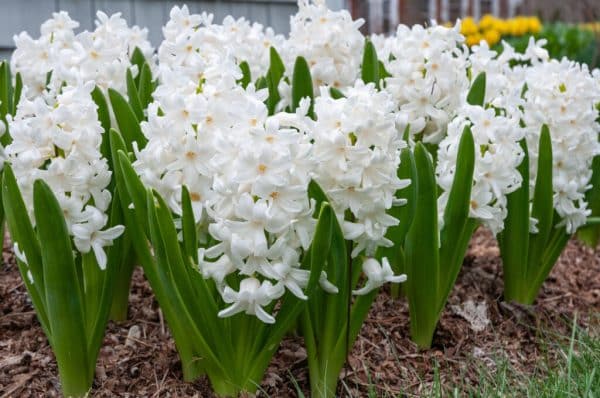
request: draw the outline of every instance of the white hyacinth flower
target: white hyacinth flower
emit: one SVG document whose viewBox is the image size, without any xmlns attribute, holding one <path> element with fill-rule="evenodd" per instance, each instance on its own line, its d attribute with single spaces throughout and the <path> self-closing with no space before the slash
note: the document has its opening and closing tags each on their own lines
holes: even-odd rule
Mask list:
<svg viewBox="0 0 600 398">
<path fill-rule="evenodd" d="M 235 291 L 228 286 L 225 287 L 222 296 L 225 302 L 232 305 L 223 310 L 218 313 L 218 317 L 228 317 L 244 311 L 247 315 L 254 315 L 263 322 L 270 324 L 275 323 L 275 318 L 266 312 L 263 307 L 267 305 L 272 301 L 280 297 L 284 293 L 284 289 L 280 284 L 274 285 L 267 281 L 261 283 L 258 279 L 252 278 L 248 278 L 241 281 L 239 291 Z"/>
<path fill-rule="evenodd" d="M 390 283 L 400 283 L 405 282 L 407 278 L 405 274 L 398 275 L 394 275 L 390 265 L 388 259 L 384 257 L 381 262 L 381 265 L 375 258 L 369 258 L 364 261 L 362 265 L 363 272 L 367 278 L 365 285 L 361 288 L 357 290 L 353 290 L 353 294 L 358 295 L 365 295 L 389 282 Z"/>
</svg>

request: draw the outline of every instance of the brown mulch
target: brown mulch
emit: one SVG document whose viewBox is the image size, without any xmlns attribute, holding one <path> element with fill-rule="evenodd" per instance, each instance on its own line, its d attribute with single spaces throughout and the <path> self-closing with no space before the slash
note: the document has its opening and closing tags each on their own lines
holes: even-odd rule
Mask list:
<svg viewBox="0 0 600 398">
<path fill-rule="evenodd" d="M 482 366 L 492 373 L 501 361 L 507 361 L 526 378 L 534 372 L 538 361 L 552 359 L 556 354 L 539 336 L 545 330 L 568 336 L 575 313 L 580 327 L 597 326 L 600 309 L 600 250 L 593 251 L 572 240 L 544 285 L 536 303 L 532 308 L 502 303 L 502 273 L 497 245 L 489 233 L 478 231 L 473 238 L 463 267 L 435 335 L 432 349 L 420 353 L 409 339 L 408 307 L 404 299 L 392 299 L 387 292 L 379 295 L 357 340 L 342 378 L 340 395 L 364 396 L 371 385 L 379 396 L 416 395 L 429 392 L 434 380 L 434 368 L 437 363 L 442 384 L 447 386 L 477 384 Z M 130 296 L 129 320 L 120 324 L 110 323 L 98 361 L 95 382 L 91 394 L 95 397 L 189 397 L 212 397 L 207 380 L 203 379 L 194 383 L 184 383 L 174 344 L 141 269 L 136 269 Z M 5 247 L 0 274 L 0 397 L 21 397 L 60 396 L 57 370 L 51 350 L 35 316 L 10 250 Z M 307 394 L 308 380 L 306 355 L 301 338 L 290 337 L 285 339 L 267 372 L 261 390 L 273 397 L 297 396 L 295 382 Z M 488 324 L 471 324 L 459 310 L 469 300 L 476 304 L 486 303 Z M 127 340 L 127 336 L 139 331 L 139 337 Z"/>
</svg>

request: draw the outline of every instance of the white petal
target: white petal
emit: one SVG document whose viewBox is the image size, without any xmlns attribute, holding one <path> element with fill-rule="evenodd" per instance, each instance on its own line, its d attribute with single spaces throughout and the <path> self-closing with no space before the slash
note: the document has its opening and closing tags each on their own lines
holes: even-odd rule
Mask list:
<svg viewBox="0 0 600 398">
<path fill-rule="evenodd" d="M 266 312 L 260 305 L 256 304 L 254 306 L 254 310 L 255 314 L 259 320 L 260 319 L 263 322 L 269 324 L 274 324 L 275 322 L 275 318 Z"/>
</svg>

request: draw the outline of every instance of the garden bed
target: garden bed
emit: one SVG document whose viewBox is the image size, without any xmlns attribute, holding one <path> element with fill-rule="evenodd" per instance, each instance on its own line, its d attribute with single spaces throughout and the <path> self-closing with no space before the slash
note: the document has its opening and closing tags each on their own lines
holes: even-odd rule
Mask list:
<svg viewBox="0 0 600 398">
<path fill-rule="evenodd" d="M 363 396 L 372 391 L 378 396 L 414 395 L 429 394 L 438 382 L 445 388 L 478 384 L 482 369 L 492 374 L 501 366 L 508 364 L 523 376 L 523 382 L 539 371 L 539 361 L 552 362 L 559 359 L 553 344 L 547 344 L 558 335 L 569 335 L 575 313 L 580 327 L 598 330 L 600 307 L 600 251 L 592 251 L 572 239 L 544 285 L 535 305 L 530 308 L 502 302 L 502 270 L 496 242 L 488 232 L 478 231 L 473 238 L 463 267 L 437 329 L 431 350 L 419 352 L 409 338 L 408 307 L 404 299 L 393 300 L 386 291 L 378 296 L 356 342 L 340 384 L 342 395 Z M 136 269 L 130 296 L 129 320 L 121 324 L 110 323 L 100 352 L 92 395 L 98 397 L 121 396 L 211 396 L 212 392 L 206 378 L 191 384 L 183 382 L 178 356 L 166 325 L 141 270 Z M 5 244 L 4 264 L 0 269 L 0 397 L 60 396 L 56 366 L 52 352 L 40 327 L 15 264 L 10 244 Z M 290 336 L 285 339 L 267 372 L 258 395 L 283 396 L 298 396 L 296 384 L 307 395 L 308 389 L 306 354 L 300 338 Z M 469 309 L 464 306 L 470 301 L 476 306 L 485 303 L 486 317 L 469 321 Z M 557 334 L 548 338 L 545 333 Z"/>
</svg>

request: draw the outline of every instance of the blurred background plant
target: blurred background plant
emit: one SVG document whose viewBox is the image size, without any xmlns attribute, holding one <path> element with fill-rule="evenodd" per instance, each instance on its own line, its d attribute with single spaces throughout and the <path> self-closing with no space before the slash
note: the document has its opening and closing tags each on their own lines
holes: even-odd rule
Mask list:
<svg viewBox="0 0 600 398">
<path fill-rule="evenodd" d="M 470 16 L 462 19 L 461 32 L 465 37 L 465 41 L 468 46 L 478 45 L 484 39 L 492 49 L 499 50 L 501 46 L 501 41 L 505 41 L 515 48 L 518 52 L 524 52 L 531 36 L 537 40 L 544 39 L 548 42 L 544 45 L 552 58 L 559 59 L 566 57 L 572 60 L 586 64 L 592 69 L 600 65 L 600 22 L 575 24 L 559 22 L 547 23 L 543 24 L 537 16 L 517 16 L 513 18 L 504 19 L 496 17 L 490 14 L 486 14 L 481 19 L 477 20 Z"/>
<path fill-rule="evenodd" d="M 498 44 L 501 40 L 505 40 L 513 37 L 517 38 L 528 37 L 542 31 L 543 26 L 538 17 L 532 16 L 519 16 L 507 19 L 498 18 L 490 14 L 486 14 L 481 19 L 477 21 L 472 17 L 467 17 L 462 20 L 461 28 L 461 32 L 465 37 L 466 43 L 470 46 L 479 44 L 481 40 L 485 40 L 491 46 Z"/>
<path fill-rule="evenodd" d="M 599 52 L 600 44 L 600 23 L 576 24 L 571 24 L 556 22 L 549 24 L 545 24 L 541 30 L 537 33 L 533 34 L 536 40 L 541 39 L 547 40 L 545 47 L 552 58 L 559 59 L 566 57 L 574 61 L 587 64 L 591 69 L 600 66 Z M 523 52 L 526 49 L 530 34 L 519 36 L 511 36 L 504 39 L 509 43 L 519 52 Z"/>
</svg>

